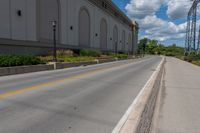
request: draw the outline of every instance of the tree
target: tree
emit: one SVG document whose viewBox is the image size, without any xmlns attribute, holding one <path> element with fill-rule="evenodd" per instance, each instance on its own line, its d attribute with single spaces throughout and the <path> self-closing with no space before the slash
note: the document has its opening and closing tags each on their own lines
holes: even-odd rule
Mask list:
<svg viewBox="0 0 200 133">
<path fill-rule="evenodd" d="M 175 44 L 170 45 L 172 46 L 166 46 L 162 44 L 159 44 L 158 46 L 158 41 L 156 40 L 151 40 L 147 38 L 142 38 L 144 39 L 141 39 L 139 44 L 138 47 L 138 54 L 144 54 L 148 52 L 148 54 L 157 54 L 161 55 L 174 56 L 183 56 L 184 54 L 184 48 L 180 47 L 179 47 Z"/>
<path fill-rule="evenodd" d="M 176 44 L 173 44 L 173 45 L 166 47 L 166 55 L 169 56 L 183 56 L 184 54 L 184 48 L 176 46 Z"/>
<path fill-rule="evenodd" d="M 158 46 L 158 41 L 156 40 L 150 40 L 147 46 L 147 50 L 149 54 L 155 54 L 155 50 Z"/>
<path fill-rule="evenodd" d="M 165 55 L 166 53 L 166 47 L 164 45 L 160 44 L 154 49 L 155 54 L 161 55 Z"/>
<path fill-rule="evenodd" d="M 138 54 L 145 54 L 146 52 L 146 47 L 149 40 L 148 38 L 143 38 L 145 39 L 141 39 L 138 45 Z"/>
</svg>

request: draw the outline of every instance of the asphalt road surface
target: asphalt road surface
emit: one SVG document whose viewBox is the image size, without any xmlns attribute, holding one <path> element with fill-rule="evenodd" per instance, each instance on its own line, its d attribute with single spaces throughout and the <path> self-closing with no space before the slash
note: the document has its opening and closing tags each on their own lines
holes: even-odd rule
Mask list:
<svg viewBox="0 0 200 133">
<path fill-rule="evenodd" d="M 136 60 L 122 61 L 91 66 L 86 66 L 61 70 L 40 72 L 35 73 L 0 77 L 0 133 L 110 133 L 115 127 L 142 88 L 155 70 L 162 58 L 154 56 Z"/>
</svg>

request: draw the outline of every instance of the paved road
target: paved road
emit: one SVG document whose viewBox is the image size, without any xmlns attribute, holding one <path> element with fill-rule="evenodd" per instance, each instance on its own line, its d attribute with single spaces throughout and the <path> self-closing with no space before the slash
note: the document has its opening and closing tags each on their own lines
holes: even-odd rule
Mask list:
<svg viewBox="0 0 200 133">
<path fill-rule="evenodd" d="M 109 133 L 112 131 L 127 109 L 149 78 L 161 60 L 161 57 L 149 57 L 141 60 L 127 61 L 90 66 L 54 71 L 50 71 L 28 74 L 0 77 L 0 133 Z"/>
<path fill-rule="evenodd" d="M 165 80 L 164 85 L 162 90 L 161 109 L 159 114 L 159 118 L 157 128 L 157 133 L 200 133 L 200 67 L 191 64 L 177 59 L 175 58 L 167 58 L 167 62 L 165 66 L 166 70 L 166 73 L 164 79 Z"/>
</svg>

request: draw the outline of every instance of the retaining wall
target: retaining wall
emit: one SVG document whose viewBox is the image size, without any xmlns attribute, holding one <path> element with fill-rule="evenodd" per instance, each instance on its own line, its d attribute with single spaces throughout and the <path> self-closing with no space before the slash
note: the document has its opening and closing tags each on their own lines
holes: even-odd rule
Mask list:
<svg viewBox="0 0 200 133">
<path fill-rule="evenodd" d="M 33 72 L 44 71 L 49 70 L 53 70 L 54 68 L 54 66 L 52 65 L 33 65 L 31 66 L 22 66 L 12 67 L 0 68 L 0 76 L 12 75 L 17 74 L 28 73 Z"/>
<path fill-rule="evenodd" d="M 83 66 L 92 65 L 101 63 L 112 62 L 119 60 L 117 59 L 103 59 L 99 60 L 86 62 L 68 63 L 51 63 L 47 65 L 38 65 L 26 66 L 22 66 L 10 67 L 0 68 L 0 76 L 12 75 L 19 74 L 35 72 L 50 70 L 61 69 L 74 67 Z M 124 58 L 123 60 L 125 60 Z"/>
</svg>

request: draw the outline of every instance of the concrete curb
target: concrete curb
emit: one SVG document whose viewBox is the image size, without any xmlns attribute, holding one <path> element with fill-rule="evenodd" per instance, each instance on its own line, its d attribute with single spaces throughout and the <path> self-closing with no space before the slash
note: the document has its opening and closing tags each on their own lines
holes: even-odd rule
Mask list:
<svg viewBox="0 0 200 133">
<path fill-rule="evenodd" d="M 156 103 L 156 101 L 160 86 L 162 74 L 163 71 L 165 58 L 163 57 L 162 61 L 161 62 L 158 66 L 157 68 L 148 81 L 140 92 L 139 94 L 129 108 L 119 122 L 112 132 L 113 133 L 149 133 L 151 129 L 151 124 L 153 116 Z"/>
<path fill-rule="evenodd" d="M 162 74 L 160 86 L 157 97 L 156 101 L 155 108 L 153 116 L 151 125 L 151 129 L 149 133 L 157 133 L 157 126 L 159 123 L 159 115 L 161 107 L 161 99 L 164 87 L 163 87 L 165 83 L 164 82 L 164 78 L 166 74 L 166 69 L 164 65 L 163 72 L 163 74 Z M 165 64 L 166 64 L 166 59 L 164 63 Z"/>
<path fill-rule="evenodd" d="M 61 69 L 74 67 L 83 66 L 91 65 L 98 64 L 97 61 L 93 61 L 89 62 L 84 62 L 70 63 L 51 63 L 49 64 L 53 65 L 55 70 L 57 69 Z"/>
</svg>

